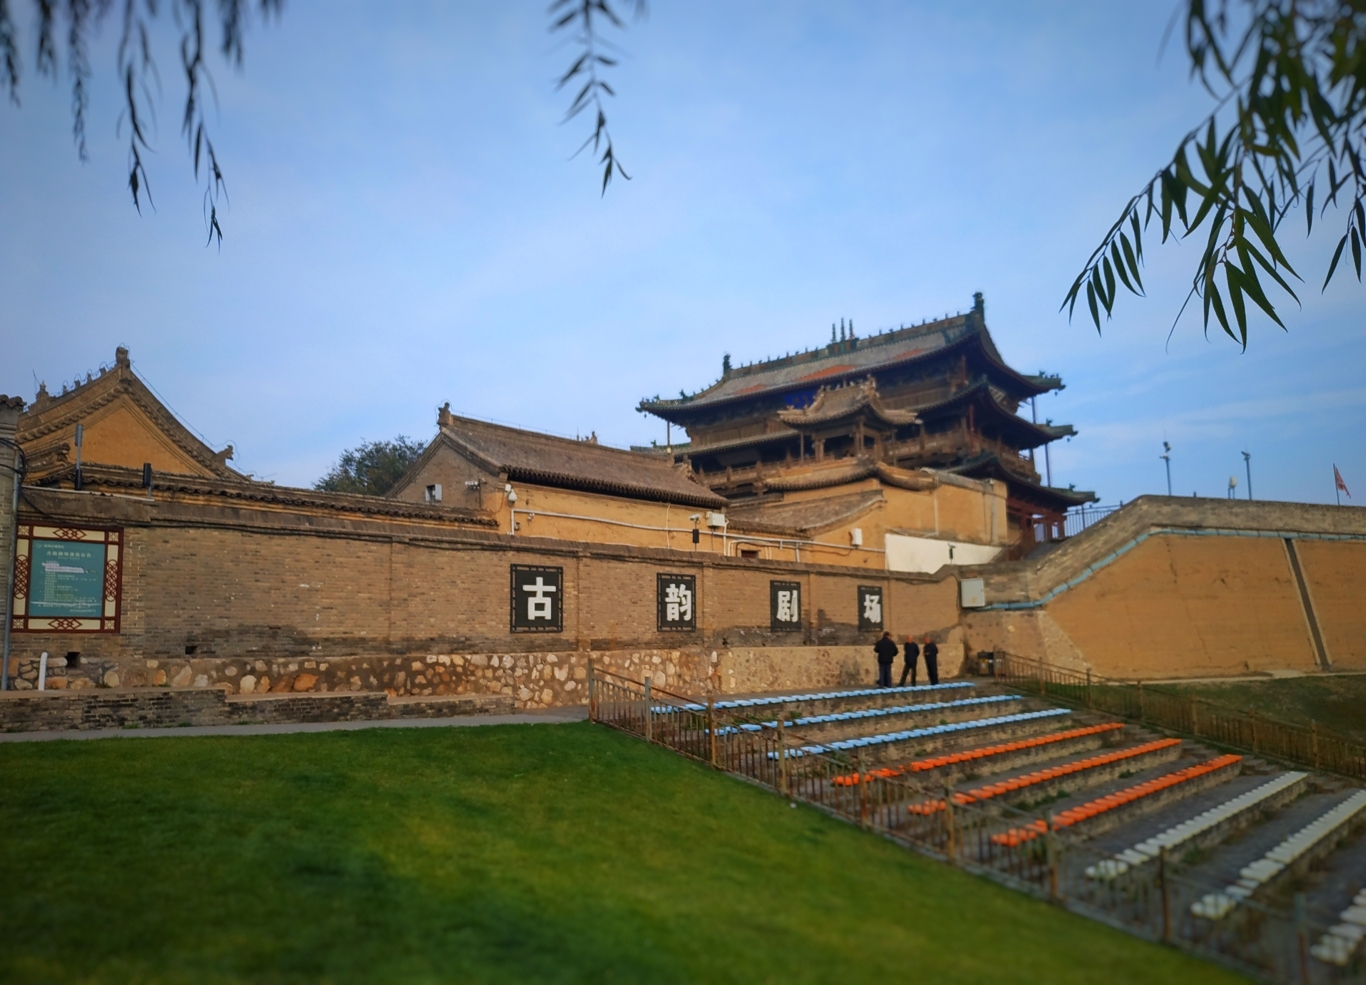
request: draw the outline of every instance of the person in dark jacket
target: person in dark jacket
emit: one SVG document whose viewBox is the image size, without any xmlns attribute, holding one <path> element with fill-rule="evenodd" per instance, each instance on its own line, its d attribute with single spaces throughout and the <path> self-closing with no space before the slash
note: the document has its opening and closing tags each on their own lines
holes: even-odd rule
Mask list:
<svg viewBox="0 0 1366 985">
<path fill-rule="evenodd" d="M 916 686 L 917 676 L 917 665 L 920 652 L 919 646 L 912 637 L 907 637 L 904 647 L 904 661 L 899 686 L 904 687 L 909 673 L 912 687 Z"/>
<path fill-rule="evenodd" d="M 891 687 L 891 669 L 898 652 L 898 648 L 889 631 L 884 633 L 882 638 L 878 640 L 874 647 L 878 665 L 878 675 L 877 688 Z"/>
<path fill-rule="evenodd" d="M 928 678 L 931 685 L 939 684 L 937 664 L 938 649 L 937 645 L 930 636 L 926 636 L 923 651 Z"/>
</svg>

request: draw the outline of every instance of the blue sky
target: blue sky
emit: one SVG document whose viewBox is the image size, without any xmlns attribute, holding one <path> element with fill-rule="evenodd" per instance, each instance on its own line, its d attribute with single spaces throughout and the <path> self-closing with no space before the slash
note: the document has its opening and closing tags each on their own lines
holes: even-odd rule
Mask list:
<svg viewBox="0 0 1366 985">
<path fill-rule="evenodd" d="M 0 107 L 0 390 L 32 397 L 35 376 L 54 390 L 130 345 L 135 367 L 211 445 L 235 444 L 238 468 L 286 484 L 311 484 L 347 446 L 400 433 L 428 440 L 443 401 L 460 413 L 624 445 L 664 439 L 664 425 L 633 410 L 640 396 L 698 390 L 717 379 L 723 352 L 741 363 L 822 343 L 836 319 L 852 319 L 861 334 L 966 309 L 980 289 L 997 344 L 1020 370 L 1061 372 L 1068 388 L 1039 402 L 1040 416 L 1075 424 L 1080 436 L 1053 449 L 1053 482 L 1098 491 L 1106 504 L 1165 489 L 1160 442 L 1172 442 L 1175 491 L 1220 497 L 1251 451 L 1256 498 L 1332 502 L 1331 463 L 1366 491 L 1365 293 L 1348 277 L 1318 293 L 1332 241 L 1289 236 L 1309 285 L 1285 311 L 1289 333 L 1258 320 L 1248 353 L 1188 315 L 1167 341 L 1197 251 L 1193 244 L 1149 249 L 1147 300 L 1126 299 L 1103 335 L 1057 311 L 1072 278 L 1121 207 L 1208 108 L 1207 96 L 1188 81 L 1179 46 L 1158 57 L 1170 7 L 1155 3 L 763 3 L 660 0 L 627 32 L 609 121 L 631 180 L 598 197 L 596 168 L 572 155 L 587 121 L 560 125 L 566 101 L 552 83 L 573 54 L 547 35 L 543 0 L 491 4 L 292 2 L 277 23 L 252 29 L 241 74 L 216 61 L 216 142 L 231 194 L 222 249 L 205 249 L 201 203 L 177 129 L 181 95 L 170 45 L 160 48 L 165 92 L 150 174 L 156 208 L 139 217 L 127 197 L 113 68 L 114 21 L 97 47 L 89 162 L 80 164 L 71 143 L 68 88 L 28 76 L 21 108 Z"/>
</svg>

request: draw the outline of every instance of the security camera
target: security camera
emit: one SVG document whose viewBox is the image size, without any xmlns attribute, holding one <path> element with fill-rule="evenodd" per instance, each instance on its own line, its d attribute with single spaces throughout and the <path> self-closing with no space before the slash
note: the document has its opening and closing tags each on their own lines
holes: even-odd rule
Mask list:
<svg viewBox="0 0 1366 985">
<path fill-rule="evenodd" d="M 701 513 L 697 514 L 693 514 L 689 516 L 688 520 L 695 523 L 699 522 L 701 518 Z"/>
</svg>

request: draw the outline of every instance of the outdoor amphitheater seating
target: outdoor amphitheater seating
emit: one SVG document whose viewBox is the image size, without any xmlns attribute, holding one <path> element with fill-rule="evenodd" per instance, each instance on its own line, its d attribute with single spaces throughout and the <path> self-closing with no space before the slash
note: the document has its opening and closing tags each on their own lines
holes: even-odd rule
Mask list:
<svg viewBox="0 0 1366 985">
<path fill-rule="evenodd" d="M 1366 933 L 1366 889 L 1357 894 L 1350 906 L 1339 915 L 1339 921 L 1310 948 L 1310 953 L 1316 958 L 1327 963 L 1343 966 L 1347 964 Z"/>
<path fill-rule="evenodd" d="M 1179 739 L 1169 738 L 1153 741 L 1125 749 L 1118 750 L 1051 767 L 994 783 L 965 792 L 953 793 L 953 799 L 956 804 L 964 805 L 1009 794 L 1071 775 L 1106 766 L 1181 745 Z M 939 799 L 908 805 L 908 812 L 925 815 L 945 810 L 945 800 Z"/>
<path fill-rule="evenodd" d="M 969 688 L 977 686 L 972 682 L 960 682 L 956 681 L 933 685 L 923 685 L 887 688 L 875 688 L 769 696 L 723 700 L 714 702 L 712 707 L 721 710 L 789 704 L 822 700 L 845 699 L 881 695 L 917 693 Z M 706 704 L 693 702 L 684 706 L 686 710 L 701 711 L 707 708 Z"/>
<path fill-rule="evenodd" d="M 918 760 L 898 767 L 883 767 L 868 772 L 868 777 L 889 778 L 905 774 L 924 771 L 1042 747 L 1056 743 L 1119 730 L 1124 727 L 1122 723 L 1101 724 L 959 751 Z M 860 782 L 860 773 L 834 777 L 833 783 L 843 786 L 855 785 Z"/>
<path fill-rule="evenodd" d="M 1058 813 L 1053 818 L 1053 830 L 1075 825 L 1165 790 L 1240 762 L 1242 757 L 1235 755 L 1222 755 L 1206 762 L 1155 778 Z M 1012 847 L 1037 838 L 1047 832 L 1046 821 L 1041 820 L 992 836 L 991 841 L 996 844 Z"/>
<path fill-rule="evenodd" d="M 1194 915 L 1212 920 L 1222 919 L 1241 902 L 1293 864 L 1305 854 L 1349 825 L 1366 809 L 1366 789 L 1355 793 L 1288 837 L 1262 857 L 1243 868 L 1237 882 L 1228 886 L 1221 892 L 1207 894 L 1190 907 Z"/>
<path fill-rule="evenodd" d="M 1044 710 L 945 724 L 820 744 L 812 744 L 785 751 L 789 758 L 814 754 L 845 751 L 920 738 L 957 733 L 970 733 L 974 730 L 1031 722 L 1070 714 L 1070 709 L 1052 708 Z M 777 757 L 777 752 L 771 752 L 770 757 Z"/>
<path fill-rule="evenodd" d="M 1097 879 L 1112 879 L 1137 866 L 1157 858 L 1163 848 L 1174 850 L 1193 839 L 1248 812 L 1256 810 L 1268 800 L 1303 781 L 1309 774 L 1302 772 L 1286 772 L 1255 788 L 1208 809 L 1141 842 L 1109 859 L 1086 868 L 1086 876 Z"/>
</svg>

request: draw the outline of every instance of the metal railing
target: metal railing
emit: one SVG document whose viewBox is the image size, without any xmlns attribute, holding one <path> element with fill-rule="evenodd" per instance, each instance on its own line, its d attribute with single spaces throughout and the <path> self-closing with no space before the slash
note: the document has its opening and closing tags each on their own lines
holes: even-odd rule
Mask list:
<svg viewBox="0 0 1366 985">
<path fill-rule="evenodd" d="M 741 709 L 718 710 L 713 699 L 692 699 L 589 666 L 589 719 L 663 746 L 892 839 L 905 846 L 1151 940 L 1164 942 L 1215 960 L 1265 981 L 1317 985 L 1366 981 L 1360 959 L 1342 968 L 1311 959 L 1308 948 L 1337 920 L 1336 915 L 1309 911 L 1298 896 L 1293 913 L 1247 899 L 1218 922 L 1193 915 L 1190 904 L 1225 887 L 1180 873 L 1181 861 L 1163 855 L 1151 864 L 1134 866 L 1112 878 L 1096 879 L 1085 874 L 1113 857 L 1090 847 L 1069 830 L 1054 824 L 1051 812 L 1033 813 L 993 801 L 958 803 L 949 787 L 870 765 L 863 751 L 854 756 L 809 751 L 810 742 L 788 724 L 785 707 L 766 707 L 763 722 Z M 1052 667 L 1031 678 L 1049 698 L 1094 701 L 1104 687 L 1054 674 Z M 1027 827 L 1035 834 L 1023 840 L 1002 836 Z M 924 810 L 925 801 L 935 802 L 936 809 Z"/>
<path fill-rule="evenodd" d="M 1067 513 L 1064 518 L 1064 534 L 1068 537 L 1075 536 L 1096 523 L 1121 509 L 1120 505 L 1112 506 L 1084 506 Z"/>
<path fill-rule="evenodd" d="M 1188 695 L 1171 688 L 1139 682 L 1122 682 L 1051 665 L 1041 660 L 997 652 L 994 663 L 996 678 L 1016 689 L 1139 722 L 1145 722 L 1221 746 L 1248 751 L 1253 754 L 1359 780 L 1366 780 L 1366 747 L 1343 734 L 1319 727 L 1316 722 L 1306 726 L 1284 721 Z"/>
</svg>

